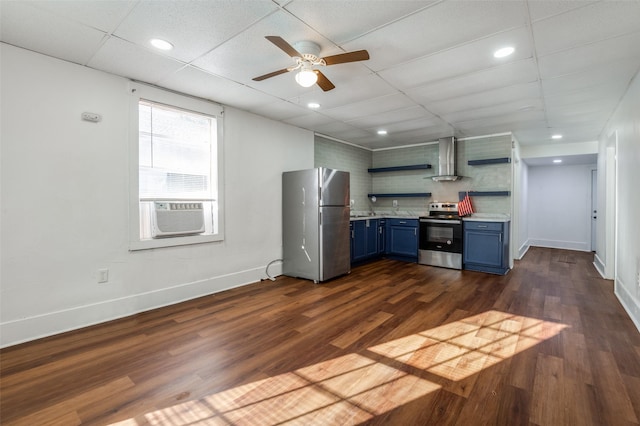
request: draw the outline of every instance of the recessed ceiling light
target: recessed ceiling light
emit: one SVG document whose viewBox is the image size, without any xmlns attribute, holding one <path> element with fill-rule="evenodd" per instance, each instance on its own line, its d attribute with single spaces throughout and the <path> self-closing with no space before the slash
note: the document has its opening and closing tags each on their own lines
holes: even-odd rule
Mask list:
<svg viewBox="0 0 640 426">
<path fill-rule="evenodd" d="M 320 104 L 315 102 L 309 102 L 307 105 L 308 108 L 312 109 L 316 109 L 320 107 Z"/>
<path fill-rule="evenodd" d="M 560 163 L 563 161 L 560 159 L 555 159 L 554 158 L 553 163 Z"/>
<path fill-rule="evenodd" d="M 513 47 L 509 46 L 510 47 L 506 47 L 496 50 L 494 53 L 494 57 L 497 58 L 502 58 L 511 55 L 515 50 Z"/>
<path fill-rule="evenodd" d="M 155 38 L 157 39 L 151 39 L 150 41 L 151 45 L 158 49 L 163 50 L 172 50 L 174 46 L 173 45 L 173 44 L 165 40 L 159 39 Z"/>
<path fill-rule="evenodd" d="M 553 139 L 561 139 L 563 136 L 560 134 L 555 134 L 550 137 Z"/>
<path fill-rule="evenodd" d="M 378 130 L 377 133 L 379 135 L 387 135 L 388 132 L 385 130 Z"/>
</svg>

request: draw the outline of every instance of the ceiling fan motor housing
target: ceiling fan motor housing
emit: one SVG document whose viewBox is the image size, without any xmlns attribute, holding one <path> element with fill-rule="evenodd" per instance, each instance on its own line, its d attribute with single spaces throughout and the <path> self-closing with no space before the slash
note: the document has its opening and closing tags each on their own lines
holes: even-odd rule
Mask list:
<svg viewBox="0 0 640 426">
<path fill-rule="evenodd" d="M 303 55 L 302 59 L 311 63 L 316 64 L 321 61 L 319 55 L 321 50 L 319 45 L 313 42 L 309 41 L 299 41 L 301 42 L 296 42 L 293 46 L 297 51 Z"/>
</svg>

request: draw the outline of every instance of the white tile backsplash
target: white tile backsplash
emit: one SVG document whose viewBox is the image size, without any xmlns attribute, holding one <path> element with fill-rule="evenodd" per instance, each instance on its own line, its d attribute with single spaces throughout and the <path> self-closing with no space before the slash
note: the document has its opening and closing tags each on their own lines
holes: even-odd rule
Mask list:
<svg viewBox="0 0 640 426">
<path fill-rule="evenodd" d="M 330 140 L 317 136 L 315 147 L 315 163 L 317 167 L 329 167 L 351 172 L 351 198 L 355 200 L 354 210 L 361 211 L 373 210 L 383 212 L 413 211 L 418 212 L 426 211 L 430 202 L 437 201 L 458 201 L 458 193 L 466 191 L 512 191 L 512 163 L 469 166 L 466 161 L 493 158 L 511 157 L 511 134 L 466 140 L 458 140 L 458 174 L 464 178 L 454 182 L 434 182 L 430 177 L 438 174 L 438 143 L 373 152 Z M 476 212 L 511 214 L 511 196 L 478 196 L 471 199 Z M 431 192 L 433 197 L 397 197 L 397 207 L 393 207 L 393 198 L 378 197 L 376 202 L 372 203 L 367 197 L 367 193 L 413 193 L 416 192 Z M 390 167 L 420 164 L 431 164 L 433 169 L 370 173 L 366 172 L 368 168 Z"/>
</svg>

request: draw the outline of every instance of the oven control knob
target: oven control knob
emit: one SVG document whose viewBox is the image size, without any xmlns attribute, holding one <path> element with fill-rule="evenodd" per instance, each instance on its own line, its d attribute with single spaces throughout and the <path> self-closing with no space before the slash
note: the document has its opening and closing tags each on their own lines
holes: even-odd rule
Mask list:
<svg viewBox="0 0 640 426">
<path fill-rule="evenodd" d="M 452 244 L 452 241 L 451 240 L 447 240 L 447 244 L 450 245 Z"/>
</svg>

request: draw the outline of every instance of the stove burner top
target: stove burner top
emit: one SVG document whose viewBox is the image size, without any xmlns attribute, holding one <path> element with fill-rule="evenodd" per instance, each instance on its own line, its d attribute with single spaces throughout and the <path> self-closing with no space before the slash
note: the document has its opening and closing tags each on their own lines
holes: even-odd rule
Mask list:
<svg viewBox="0 0 640 426">
<path fill-rule="evenodd" d="M 429 216 L 425 217 L 426 218 L 445 220 L 460 220 L 460 216 L 458 214 L 458 202 L 434 202 L 429 204 Z"/>
</svg>

